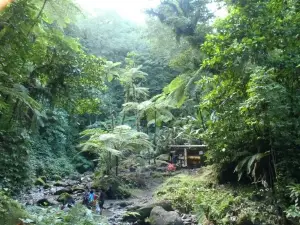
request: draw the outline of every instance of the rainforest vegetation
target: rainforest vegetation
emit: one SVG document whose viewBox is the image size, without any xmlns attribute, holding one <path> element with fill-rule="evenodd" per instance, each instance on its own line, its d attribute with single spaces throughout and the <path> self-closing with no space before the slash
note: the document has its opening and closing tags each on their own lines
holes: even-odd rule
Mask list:
<svg viewBox="0 0 300 225">
<path fill-rule="evenodd" d="M 0 225 L 34 224 L 100 224 L 99 218 L 85 212 L 83 206 L 77 205 L 70 211 L 57 218 L 56 211 L 36 211 L 27 209 L 18 201 L 25 192 L 37 187 L 49 188 L 48 181 L 62 182 L 72 176 L 83 180 L 86 174 L 92 174 L 93 187 L 107 188 L 113 184 L 116 196 L 125 197 L 130 195 L 130 190 L 144 186 L 137 174 L 150 166 L 155 167 L 160 163 L 159 156 L 169 153 L 169 144 L 202 144 L 208 146 L 205 150 L 205 166 L 196 174 L 181 173 L 176 176 L 155 172 L 153 176 L 163 177 L 164 182 L 155 192 L 155 199 L 169 200 L 178 212 L 195 214 L 199 224 L 300 224 L 300 208 L 298 201 L 300 194 L 300 47 L 300 2 L 295 0 L 161 0 L 157 6 L 145 9 L 146 23 L 136 23 L 121 16 L 113 10 L 95 9 L 92 14 L 87 11 L 75 0 L 14 0 L 6 6 L 0 6 L 0 79 Z M 226 16 L 220 18 L 208 7 L 212 2 L 228 12 Z M 134 177 L 123 174 L 124 170 L 134 165 L 138 169 Z M 162 224 L 150 218 L 140 223 Z M 101 224 L 109 223 L 101 218 Z"/>
</svg>

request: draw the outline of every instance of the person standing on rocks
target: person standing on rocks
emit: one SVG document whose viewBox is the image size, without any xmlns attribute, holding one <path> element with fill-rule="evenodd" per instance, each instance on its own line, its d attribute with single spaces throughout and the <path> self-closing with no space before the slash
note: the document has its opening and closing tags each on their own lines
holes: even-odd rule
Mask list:
<svg viewBox="0 0 300 225">
<path fill-rule="evenodd" d="M 99 197 L 99 201 L 98 202 L 100 210 L 100 214 L 102 214 L 102 211 L 104 208 L 105 195 L 103 190 L 101 189 L 100 188 Z"/>
<path fill-rule="evenodd" d="M 86 206 L 87 207 L 88 207 L 89 201 L 89 191 L 88 190 L 84 193 L 83 200 L 82 204 Z"/>
<path fill-rule="evenodd" d="M 106 193 L 107 194 L 107 198 L 110 199 L 114 198 L 113 197 L 113 190 L 112 185 L 109 185 L 109 187 Z"/>
<path fill-rule="evenodd" d="M 95 199 L 95 195 L 93 190 L 91 190 L 88 198 L 88 203 L 89 207 L 92 207 Z"/>
</svg>

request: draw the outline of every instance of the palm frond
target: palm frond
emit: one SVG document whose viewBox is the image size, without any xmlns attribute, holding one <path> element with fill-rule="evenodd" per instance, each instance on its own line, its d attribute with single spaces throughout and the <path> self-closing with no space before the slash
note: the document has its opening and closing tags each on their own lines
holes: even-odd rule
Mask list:
<svg viewBox="0 0 300 225">
<path fill-rule="evenodd" d="M 246 173 L 249 175 L 251 174 L 254 179 L 256 179 L 255 176 L 255 171 L 254 164 L 262 159 L 267 156 L 270 155 L 270 151 L 267 151 L 263 153 L 258 153 L 251 156 L 248 156 L 243 159 L 243 160 L 239 162 L 234 171 L 238 173 L 238 176 L 239 180 L 240 180 L 243 174 Z"/>
<path fill-rule="evenodd" d="M 139 103 L 135 102 L 128 102 L 123 104 L 123 109 L 121 113 L 134 111 L 138 109 L 139 105 Z"/>
</svg>

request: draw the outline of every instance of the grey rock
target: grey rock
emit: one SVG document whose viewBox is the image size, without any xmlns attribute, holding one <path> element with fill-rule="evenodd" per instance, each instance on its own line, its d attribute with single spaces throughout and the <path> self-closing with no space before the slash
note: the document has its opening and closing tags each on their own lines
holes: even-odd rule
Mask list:
<svg viewBox="0 0 300 225">
<path fill-rule="evenodd" d="M 54 195 L 59 195 L 63 193 L 73 194 L 72 193 L 72 189 L 68 188 L 61 188 L 54 192 Z"/>
<path fill-rule="evenodd" d="M 123 217 L 123 221 L 130 222 L 143 221 L 148 217 L 149 217 L 151 212 L 154 207 L 158 206 L 162 207 L 165 211 L 173 211 L 172 206 L 170 201 L 162 201 L 160 202 L 152 203 L 141 206 L 140 207 L 136 206 L 131 207 L 126 211 L 131 212 L 135 212 L 138 214 L 135 216 L 125 216 Z"/>
<path fill-rule="evenodd" d="M 157 206 L 153 208 L 150 215 L 150 221 L 151 225 L 184 225 L 184 223 L 178 213 L 174 211 L 167 211 L 163 208 L 159 206 Z"/>
</svg>

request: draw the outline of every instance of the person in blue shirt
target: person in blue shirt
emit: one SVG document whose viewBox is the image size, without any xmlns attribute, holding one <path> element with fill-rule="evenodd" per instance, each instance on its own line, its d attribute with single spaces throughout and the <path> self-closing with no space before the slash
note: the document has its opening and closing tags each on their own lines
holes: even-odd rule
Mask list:
<svg viewBox="0 0 300 225">
<path fill-rule="evenodd" d="M 89 204 L 91 204 L 94 200 L 95 197 L 93 189 L 92 191 L 91 189 L 88 200 Z"/>
</svg>

